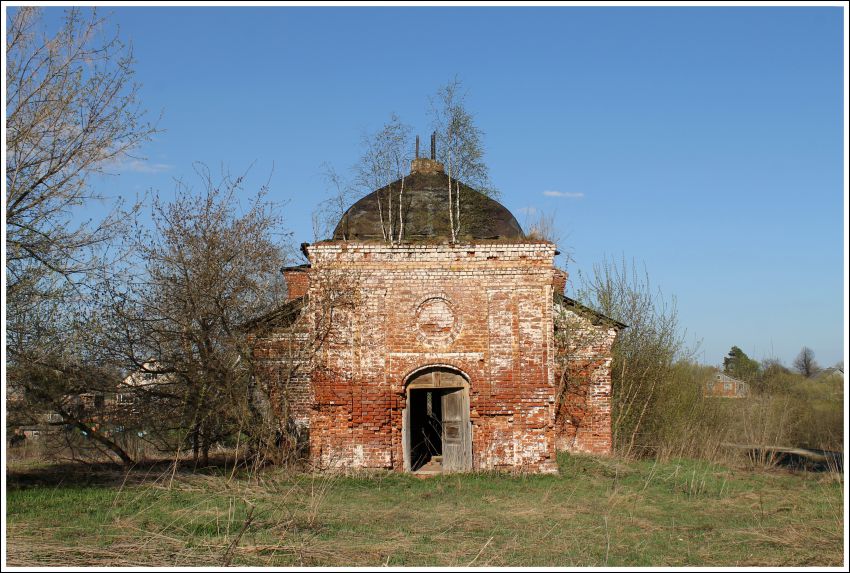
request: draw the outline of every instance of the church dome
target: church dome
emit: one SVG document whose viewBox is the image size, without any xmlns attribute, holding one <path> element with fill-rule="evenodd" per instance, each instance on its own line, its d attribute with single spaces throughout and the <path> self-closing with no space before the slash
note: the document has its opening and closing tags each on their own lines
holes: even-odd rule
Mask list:
<svg viewBox="0 0 850 573">
<path fill-rule="evenodd" d="M 384 240 L 381 222 L 381 211 L 386 222 L 389 196 L 393 199 L 394 227 L 398 225 L 398 200 L 400 195 L 404 225 L 403 242 L 426 241 L 445 242 L 451 239 L 449 212 L 449 179 L 441 164 L 433 160 L 419 158 L 412 161 L 411 173 L 403 179 L 404 187 L 401 195 L 402 179 L 398 180 L 365 196 L 349 208 L 338 223 L 333 235 L 333 240 Z M 457 235 L 458 240 L 483 239 L 522 239 L 525 235 L 512 213 L 498 202 L 462 183 L 451 180 L 453 202 L 458 187 L 460 195 L 460 229 Z"/>
</svg>

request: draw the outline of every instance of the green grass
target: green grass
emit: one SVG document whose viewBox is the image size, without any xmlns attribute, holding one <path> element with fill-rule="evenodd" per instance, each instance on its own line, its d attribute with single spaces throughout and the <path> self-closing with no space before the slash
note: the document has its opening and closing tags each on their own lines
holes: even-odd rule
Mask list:
<svg viewBox="0 0 850 573">
<path fill-rule="evenodd" d="M 75 476 L 70 474 L 39 480 L 10 469 L 7 496 L 7 553 L 9 565 L 219 565 L 230 559 L 233 565 L 420 566 L 711 566 L 840 566 L 843 561 L 843 526 L 842 485 L 834 475 L 747 471 L 687 460 L 659 463 L 562 455 L 558 476 L 480 474 L 419 479 L 394 473 L 355 477 L 312 476 L 273 469 L 253 476 L 233 477 L 222 471 L 203 474 L 142 473 Z"/>
</svg>

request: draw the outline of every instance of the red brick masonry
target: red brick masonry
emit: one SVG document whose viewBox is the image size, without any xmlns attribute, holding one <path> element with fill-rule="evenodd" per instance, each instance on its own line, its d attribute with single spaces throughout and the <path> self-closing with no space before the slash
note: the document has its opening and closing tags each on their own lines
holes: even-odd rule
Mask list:
<svg viewBox="0 0 850 573">
<path fill-rule="evenodd" d="M 254 354 L 265 363 L 265 383 L 276 397 L 278 414 L 295 423 L 309 427 L 310 458 L 318 467 L 380 468 L 403 471 L 402 416 L 406 398 L 405 385 L 411 375 L 426 366 L 445 366 L 458 370 L 469 382 L 473 470 L 512 469 L 554 472 L 556 449 L 600 453 L 610 453 L 611 348 L 617 331 L 608 325 L 594 326 L 588 318 L 562 308 L 553 301 L 553 289 L 563 289 L 567 275 L 553 266 L 555 245 L 547 241 L 528 241 L 513 243 L 485 243 L 461 245 L 390 245 L 336 241 L 307 246 L 311 267 L 303 276 L 309 278 L 304 340 L 322 340 L 308 368 L 304 359 L 298 376 L 280 376 L 292 354 L 290 338 L 272 332 L 259 340 Z M 345 293 L 349 304 L 336 304 Z M 285 390 L 274 389 L 284 378 Z"/>
</svg>

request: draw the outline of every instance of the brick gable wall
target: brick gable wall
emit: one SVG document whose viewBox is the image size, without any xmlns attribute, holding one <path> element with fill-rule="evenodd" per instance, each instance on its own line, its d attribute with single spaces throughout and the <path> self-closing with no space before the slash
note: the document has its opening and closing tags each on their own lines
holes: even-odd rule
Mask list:
<svg viewBox="0 0 850 573">
<path fill-rule="evenodd" d="M 567 309 L 556 307 L 556 362 L 555 369 L 559 387 L 555 425 L 555 443 L 558 450 L 599 454 L 609 454 L 612 448 L 611 433 L 611 350 L 618 331 L 612 326 L 604 324 L 595 325 L 586 317 Z"/>
</svg>

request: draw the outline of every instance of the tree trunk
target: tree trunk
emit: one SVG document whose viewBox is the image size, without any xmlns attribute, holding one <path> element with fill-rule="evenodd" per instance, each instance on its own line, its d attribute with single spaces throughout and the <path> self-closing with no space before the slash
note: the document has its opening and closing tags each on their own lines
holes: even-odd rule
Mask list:
<svg viewBox="0 0 850 573">
<path fill-rule="evenodd" d="M 209 456 L 210 444 L 208 439 L 205 436 L 202 442 L 201 453 L 201 466 L 205 467 L 209 466 Z"/>
<path fill-rule="evenodd" d="M 456 179 L 455 203 L 456 203 L 455 221 L 455 225 L 456 229 L 453 232 L 453 236 L 455 236 L 459 233 L 461 228 L 460 217 L 460 195 L 459 180 Z"/>
<path fill-rule="evenodd" d="M 381 225 L 382 234 L 385 241 L 387 240 L 387 235 L 385 226 L 384 221 L 382 206 L 380 195 L 379 191 L 375 193 L 378 206 L 379 217 Z"/>
<path fill-rule="evenodd" d="M 404 222 L 402 205 L 405 181 L 405 177 L 406 176 L 402 175 L 401 183 L 401 187 L 399 197 L 399 204 L 398 208 L 399 214 L 399 222 L 398 243 L 400 244 L 402 241 L 404 230 Z"/>
<path fill-rule="evenodd" d="M 453 214 L 452 189 L 451 163 L 449 163 L 448 174 L 448 189 L 449 193 L 448 196 L 449 218 L 451 234 L 451 242 L 455 243 L 454 217 Z"/>
<path fill-rule="evenodd" d="M 193 460 L 196 467 L 199 461 L 200 444 L 200 440 L 199 431 L 200 433 L 199 425 L 195 425 L 192 434 L 192 438 Z"/>
<path fill-rule="evenodd" d="M 135 464 L 135 462 L 117 443 L 95 431 L 83 422 L 74 420 L 73 424 L 82 431 L 83 431 L 93 439 L 117 455 L 125 466 L 131 466 Z"/>
</svg>

